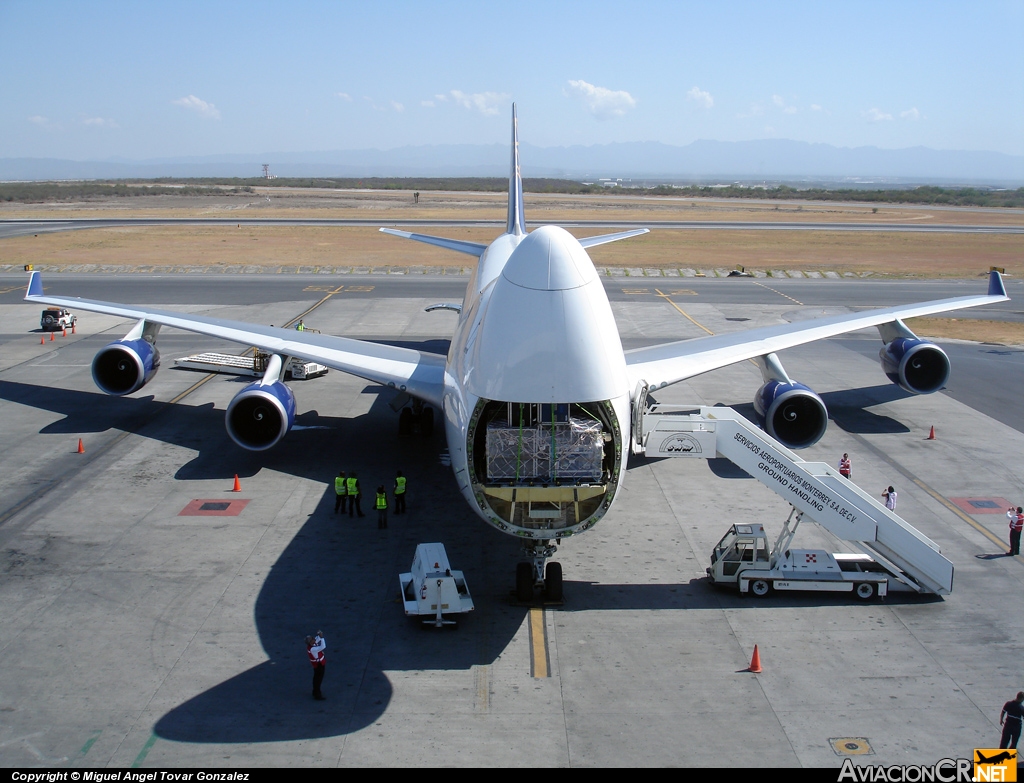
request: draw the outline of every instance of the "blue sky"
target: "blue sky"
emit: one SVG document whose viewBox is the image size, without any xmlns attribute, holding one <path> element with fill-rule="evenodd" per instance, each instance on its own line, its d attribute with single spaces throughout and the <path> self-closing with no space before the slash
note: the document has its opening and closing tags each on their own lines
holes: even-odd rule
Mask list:
<svg viewBox="0 0 1024 783">
<path fill-rule="evenodd" d="M 0 0 L 0 49 L 6 68 L 0 83 L 0 157 L 143 158 L 231 153 L 292 152 L 447 143 L 507 143 L 509 104 L 518 102 L 521 139 L 541 147 L 645 140 L 684 145 L 698 139 L 731 140 L 783 138 L 837 145 L 982 150 L 1024 155 L 1024 0 L 840 2 L 503 2 L 245 3 L 223 2 L 69 2 Z"/>
</svg>

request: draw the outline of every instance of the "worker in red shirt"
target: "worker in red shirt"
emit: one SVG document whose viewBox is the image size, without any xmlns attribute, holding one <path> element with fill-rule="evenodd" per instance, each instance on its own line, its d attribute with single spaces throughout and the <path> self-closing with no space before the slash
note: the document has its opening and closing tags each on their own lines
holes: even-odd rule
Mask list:
<svg viewBox="0 0 1024 783">
<path fill-rule="evenodd" d="M 309 660 L 313 667 L 313 697 L 316 701 L 325 699 L 321 692 L 321 686 L 325 671 L 325 654 L 326 644 L 321 631 L 317 631 L 316 636 L 308 636 L 305 638 Z"/>
<path fill-rule="evenodd" d="M 1021 507 L 1014 508 L 1010 507 L 1007 512 L 1007 516 L 1009 520 L 1010 538 L 1010 549 L 1006 555 L 1015 556 L 1020 554 L 1020 548 L 1021 534 L 1024 529 L 1024 509 Z"/>
<path fill-rule="evenodd" d="M 850 459 L 848 453 L 844 453 L 838 464 L 839 471 L 842 476 L 848 479 L 851 479 L 852 469 L 852 464 Z"/>
</svg>

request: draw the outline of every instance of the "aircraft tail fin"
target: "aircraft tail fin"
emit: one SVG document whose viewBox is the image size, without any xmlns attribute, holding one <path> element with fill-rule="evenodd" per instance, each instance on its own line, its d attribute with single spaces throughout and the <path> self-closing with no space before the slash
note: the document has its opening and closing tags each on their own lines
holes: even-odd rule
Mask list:
<svg viewBox="0 0 1024 783">
<path fill-rule="evenodd" d="M 523 208 L 523 187 L 519 161 L 518 138 L 516 105 L 512 105 L 512 115 L 511 169 L 509 179 L 508 210 L 506 232 L 516 236 L 525 235 Z"/>
</svg>

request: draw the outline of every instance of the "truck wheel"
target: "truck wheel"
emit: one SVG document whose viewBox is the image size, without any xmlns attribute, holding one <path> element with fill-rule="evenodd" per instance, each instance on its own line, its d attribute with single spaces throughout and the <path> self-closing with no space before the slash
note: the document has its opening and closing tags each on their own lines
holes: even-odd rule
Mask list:
<svg viewBox="0 0 1024 783">
<path fill-rule="evenodd" d="M 860 583 L 855 586 L 854 592 L 859 599 L 866 601 L 872 599 L 875 594 L 875 585 L 871 583 Z"/>
<path fill-rule="evenodd" d="M 749 589 L 752 594 L 757 597 L 763 597 L 767 596 L 771 589 L 771 581 L 764 579 L 755 579 L 750 581 L 749 585 Z"/>
<path fill-rule="evenodd" d="M 563 600 L 563 573 L 560 563 L 554 562 L 550 562 L 547 566 L 545 576 L 545 596 L 548 601 L 555 602 L 559 602 Z"/>
<path fill-rule="evenodd" d="M 516 597 L 519 602 L 525 603 L 529 603 L 533 601 L 534 586 L 533 581 L 533 569 L 531 564 L 526 562 L 521 562 L 517 564 L 516 573 Z"/>
</svg>

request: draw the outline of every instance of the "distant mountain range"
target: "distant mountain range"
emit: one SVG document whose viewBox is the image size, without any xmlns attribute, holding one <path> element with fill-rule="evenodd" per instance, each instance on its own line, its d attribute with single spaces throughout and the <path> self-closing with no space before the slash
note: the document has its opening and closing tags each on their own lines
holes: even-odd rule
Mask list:
<svg viewBox="0 0 1024 783">
<path fill-rule="evenodd" d="M 1024 185 L 1024 156 L 978 151 L 945 151 L 926 148 L 882 149 L 875 147 L 846 148 L 786 140 L 723 142 L 701 140 L 682 147 L 650 142 L 544 148 L 520 144 L 524 176 L 596 181 L 602 178 L 642 180 L 650 184 L 671 181 L 713 183 L 730 181 L 896 185 L 924 184 L 1017 187 Z M 409 145 L 388 150 L 367 149 L 296 153 L 235 154 L 138 160 L 116 159 L 84 161 L 37 158 L 0 158 L 0 180 L 38 180 L 179 177 L 259 177 L 266 162 L 274 175 L 290 177 L 428 177 L 507 176 L 509 151 L 506 145 Z"/>
</svg>

